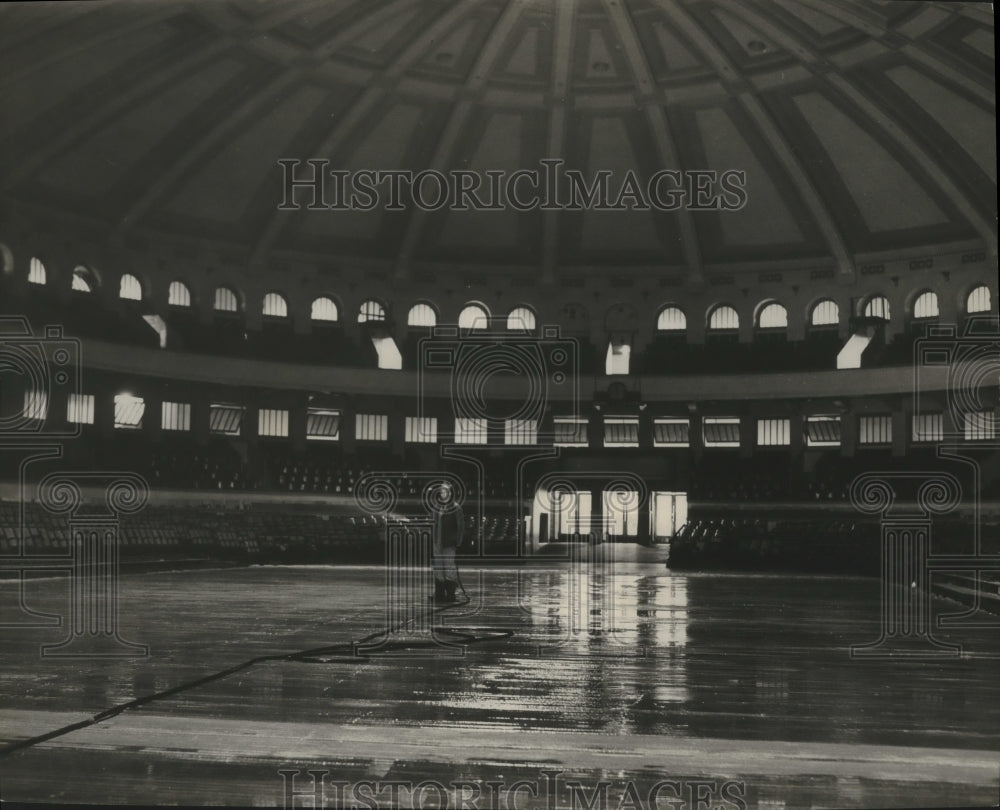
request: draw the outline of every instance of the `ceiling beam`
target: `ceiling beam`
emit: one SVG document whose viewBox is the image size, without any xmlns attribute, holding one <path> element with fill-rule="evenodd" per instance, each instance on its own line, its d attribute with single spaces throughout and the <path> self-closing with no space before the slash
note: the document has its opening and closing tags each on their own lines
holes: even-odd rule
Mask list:
<svg viewBox="0 0 1000 810">
<path fill-rule="evenodd" d="M 444 126 L 436 149 L 426 168 L 441 171 L 447 170 L 459 137 L 466 127 L 467 122 L 475 107 L 473 99 L 482 91 L 489 73 L 512 29 L 530 0 L 508 0 L 507 4 L 488 36 L 486 41 L 463 86 Z M 408 220 L 397 257 L 395 275 L 397 279 L 406 279 L 410 276 L 412 259 L 427 219 L 427 212 L 415 209 Z"/>
<path fill-rule="evenodd" d="M 620 3 L 615 0 L 603 0 L 606 12 L 611 19 L 624 50 L 624 54 L 638 85 L 637 104 L 643 109 L 657 146 L 660 165 L 666 168 L 680 168 L 680 163 L 676 146 L 669 125 L 658 86 L 654 79 L 631 18 Z M 689 272 L 688 282 L 697 285 L 703 284 L 703 263 L 693 218 L 690 212 L 682 208 L 676 212 L 681 239 L 684 260 Z"/>
<path fill-rule="evenodd" d="M 76 117 L 66 126 L 54 132 L 49 140 L 42 140 L 41 144 L 19 160 L 10 164 L 10 170 L 2 180 L 4 190 L 12 188 L 70 148 L 79 144 L 102 126 L 113 123 L 115 118 L 125 114 L 136 105 L 146 101 L 162 87 L 175 83 L 178 79 L 231 47 L 231 43 L 224 41 L 216 41 L 206 46 L 192 51 L 188 55 L 161 71 L 145 75 L 140 81 L 121 93 L 104 98 L 105 103 L 95 106 L 87 114 Z"/>
<path fill-rule="evenodd" d="M 56 39 L 53 31 L 53 41 L 58 41 L 61 46 L 43 53 L 0 77 L 0 92 L 64 60 L 68 62 L 74 57 L 92 48 L 105 43 L 111 44 L 138 31 L 177 16 L 182 13 L 174 3 L 165 2 L 145 5 L 141 14 L 137 14 L 131 22 L 121 21 L 113 25 L 105 26 L 100 33 L 83 39 L 60 37 Z M 94 5 L 96 13 L 107 10 L 108 6 L 102 3 Z M 123 4 L 118 5 L 135 7 L 134 3 Z M 72 4 L 71 9 L 79 8 L 78 4 Z M 91 4 L 80 4 L 87 7 Z"/>
<path fill-rule="evenodd" d="M 945 196 L 976 230 L 983 239 L 994 260 L 997 256 L 997 240 L 996 221 L 980 212 L 978 203 L 966 194 L 934 156 L 920 145 L 908 131 L 886 116 L 880 108 L 843 76 L 829 76 L 828 81 L 862 110 L 872 122 L 892 138 L 930 177 Z"/>
<path fill-rule="evenodd" d="M 331 131 L 324 134 L 311 151 L 312 156 L 331 156 L 341 149 L 362 120 L 384 99 L 394 92 L 405 73 L 437 40 L 444 36 L 450 27 L 467 12 L 468 8 L 461 3 L 455 3 L 448 11 L 437 18 L 414 38 L 378 76 L 373 78 L 368 88 L 350 106 Z M 289 221 L 301 211 L 281 210 L 276 208 L 260 231 L 260 236 L 256 241 L 251 251 L 250 263 L 254 265 L 262 264 L 273 244 Z M 387 9 L 396 11 L 405 7 L 408 0 L 399 0 Z"/>
<path fill-rule="evenodd" d="M 813 183 L 791 144 L 782 133 L 771 115 L 751 92 L 742 90 L 734 94 L 737 101 L 757 125 L 763 138 L 792 179 L 819 228 L 836 263 L 839 277 L 845 280 L 852 278 L 855 271 L 853 258 L 834 219 L 819 190 Z M 657 0 L 672 17 L 684 33 L 691 39 L 720 74 L 734 82 L 740 74 L 722 51 L 690 16 L 676 5 L 665 0 Z M 793 46 L 790 51 L 799 55 L 801 49 Z"/>
<path fill-rule="evenodd" d="M 277 77 L 255 92 L 241 104 L 230 112 L 209 132 L 196 140 L 187 151 L 175 157 L 168 169 L 157 177 L 138 198 L 134 200 L 123 213 L 112 236 L 113 244 L 122 244 L 126 233 L 151 207 L 192 171 L 201 159 L 219 144 L 244 128 L 246 122 L 280 101 L 295 82 L 311 75 L 322 76 L 322 60 L 355 39 L 359 33 L 384 19 L 404 6 L 406 0 L 398 1 L 340 31 L 333 37 L 308 53 L 301 63 L 288 67 Z M 301 6 L 295 10 L 301 13 Z"/>
<path fill-rule="evenodd" d="M 930 53 L 916 40 L 908 36 L 902 31 L 888 28 L 873 15 L 865 15 L 829 0 L 797 0 L 802 3 L 825 15 L 833 18 L 864 33 L 876 41 L 881 41 L 887 34 L 892 33 L 905 39 L 910 43 L 902 49 L 907 55 L 968 91 L 995 108 L 995 88 L 991 83 L 983 84 L 949 65 Z M 947 4 L 938 4 L 942 10 L 947 9 Z"/>
<path fill-rule="evenodd" d="M 874 124 L 888 134 L 919 163 L 946 196 L 976 229 L 996 254 L 996 232 L 992 221 L 980 215 L 976 201 L 965 194 L 946 168 L 930 153 L 923 149 L 907 131 L 890 120 L 884 110 L 876 107 L 874 103 L 847 78 L 839 74 L 817 73 L 818 78 L 837 87 L 863 109 Z M 801 54 L 808 49 L 793 35 L 787 34 L 760 16 L 733 0 L 720 0 L 736 14 L 743 16 L 745 20 L 792 53 Z"/>
<path fill-rule="evenodd" d="M 113 122 L 115 118 L 125 114 L 137 104 L 142 103 L 164 86 L 170 86 L 187 73 L 195 71 L 204 63 L 239 46 L 252 46 L 253 42 L 267 36 L 267 32 L 275 26 L 325 4 L 328 0 L 314 0 L 304 3 L 290 3 L 250 23 L 238 24 L 207 45 L 194 49 L 182 59 L 159 71 L 142 76 L 139 81 L 120 93 L 106 98 L 83 115 L 77 116 L 66 126 L 61 128 L 29 154 L 12 165 L 11 170 L 2 181 L 2 188 L 10 189 L 42 167 L 101 127 Z M 220 17 L 217 4 L 208 3 L 199 10 L 212 13 L 213 18 Z"/>
<path fill-rule="evenodd" d="M 565 155 L 567 106 L 573 47 L 573 24 L 576 12 L 577 0 L 564 0 L 556 4 L 553 40 L 553 61 L 548 109 L 548 132 L 546 158 Z M 553 284 L 556 279 L 556 266 L 558 254 L 558 234 L 559 212 L 555 210 L 544 210 L 542 214 L 542 252 L 541 281 L 546 284 Z"/>
</svg>

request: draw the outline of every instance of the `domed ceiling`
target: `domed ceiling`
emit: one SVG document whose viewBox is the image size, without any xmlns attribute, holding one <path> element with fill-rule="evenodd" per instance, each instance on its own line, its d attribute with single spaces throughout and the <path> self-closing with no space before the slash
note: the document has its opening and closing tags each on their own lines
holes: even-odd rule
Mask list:
<svg viewBox="0 0 1000 810">
<path fill-rule="evenodd" d="M 996 248 L 994 35 L 989 5 L 967 3 L 735 0 L 320 0 L 309 2 L 18 3 L 0 10 L 0 188 L 8 210 L 88 224 L 117 246 L 192 242 L 215 246 L 237 260 L 261 266 L 286 260 L 390 268 L 400 277 L 425 267 L 481 268 L 529 277 L 571 278 L 585 272 L 630 271 L 694 278 L 715 270 L 738 273 L 773 267 L 825 267 L 847 273 L 877 255 Z M 647 178 L 659 169 L 745 171 L 746 205 L 734 211 L 418 211 L 279 210 L 284 190 L 282 159 L 325 159 L 336 169 L 470 169 L 479 173 L 538 168 L 544 158 L 562 158 L 567 168 Z"/>
</svg>

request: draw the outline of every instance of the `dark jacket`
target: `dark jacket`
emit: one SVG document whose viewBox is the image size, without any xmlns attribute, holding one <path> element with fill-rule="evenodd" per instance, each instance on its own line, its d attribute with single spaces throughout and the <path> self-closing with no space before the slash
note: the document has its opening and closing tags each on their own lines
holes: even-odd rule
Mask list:
<svg viewBox="0 0 1000 810">
<path fill-rule="evenodd" d="M 462 545 L 464 529 L 464 515 L 461 507 L 456 505 L 451 511 L 438 513 L 436 525 L 436 541 L 440 548 L 458 548 Z"/>
</svg>

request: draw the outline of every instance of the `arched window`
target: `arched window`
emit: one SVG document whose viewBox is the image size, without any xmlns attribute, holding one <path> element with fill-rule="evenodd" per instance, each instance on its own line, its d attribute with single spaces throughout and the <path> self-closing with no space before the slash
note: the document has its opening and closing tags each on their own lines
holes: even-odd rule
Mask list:
<svg viewBox="0 0 1000 810">
<path fill-rule="evenodd" d="M 868 301 L 864 313 L 865 317 L 880 318 L 887 321 L 890 320 L 890 307 L 888 299 L 883 296 L 875 296 Z"/>
<path fill-rule="evenodd" d="M 437 317 L 436 313 L 432 307 L 425 303 L 417 303 L 410 308 L 407 318 L 407 325 L 415 327 L 435 327 L 437 322 Z"/>
<path fill-rule="evenodd" d="M 656 327 L 658 331 L 671 332 L 686 331 L 686 317 L 683 311 L 677 307 L 673 306 L 668 306 L 661 310 L 658 316 Z"/>
<path fill-rule="evenodd" d="M 186 284 L 180 281 L 174 281 L 169 285 L 168 292 L 168 305 L 182 307 L 190 307 L 192 303 L 190 290 Z"/>
<path fill-rule="evenodd" d="M 925 291 L 916 298 L 913 309 L 913 317 L 916 319 L 939 317 L 939 304 L 937 294 L 932 291 Z"/>
<path fill-rule="evenodd" d="M 507 330 L 530 331 L 535 330 L 536 324 L 535 313 L 526 307 L 518 307 L 511 311 L 507 318 Z"/>
<path fill-rule="evenodd" d="M 459 315 L 458 322 L 459 327 L 465 329 L 487 329 L 489 325 L 489 313 L 484 307 L 478 304 L 469 304 L 463 308 Z"/>
<path fill-rule="evenodd" d="M 310 319 L 314 321 L 335 322 L 339 320 L 339 311 L 336 303 L 330 297 L 319 297 L 312 302 Z"/>
<path fill-rule="evenodd" d="M 239 312 L 239 307 L 238 300 L 235 292 L 231 289 L 227 287 L 220 287 L 215 290 L 214 303 L 214 310 L 222 312 Z"/>
<path fill-rule="evenodd" d="M 967 297 L 966 306 L 966 310 L 968 314 L 990 312 L 992 307 L 990 289 L 985 285 L 981 285 L 972 290 Z"/>
<path fill-rule="evenodd" d="M 28 282 L 33 284 L 44 285 L 47 283 L 47 275 L 45 266 L 38 258 L 32 257 L 29 264 Z"/>
<path fill-rule="evenodd" d="M 824 326 L 837 325 L 839 322 L 839 307 L 836 302 L 830 299 L 824 299 L 817 302 L 812 309 L 810 316 L 810 326 Z"/>
<path fill-rule="evenodd" d="M 127 273 L 122 275 L 120 282 L 119 297 L 122 299 L 142 301 L 142 287 L 137 277 Z"/>
<path fill-rule="evenodd" d="M 272 292 L 265 295 L 262 306 L 262 314 L 269 317 L 284 318 L 288 317 L 288 307 L 286 299 L 278 293 Z"/>
<path fill-rule="evenodd" d="M 787 310 L 781 303 L 773 302 L 764 306 L 758 313 L 758 320 L 757 327 L 763 329 L 770 329 L 787 328 L 788 324 L 788 317 Z"/>
<path fill-rule="evenodd" d="M 720 305 L 711 311 L 708 326 L 709 330 L 737 330 L 739 327 L 739 316 L 735 309 L 728 305 Z"/>
<path fill-rule="evenodd" d="M 72 279 L 72 290 L 87 293 L 93 293 L 97 288 L 97 279 L 93 272 L 88 268 L 81 264 L 74 268 Z"/>
<path fill-rule="evenodd" d="M 372 300 L 367 300 L 361 305 L 358 316 L 358 323 L 385 321 L 386 317 L 385 309 L 378 301 Z"/>
</svg>

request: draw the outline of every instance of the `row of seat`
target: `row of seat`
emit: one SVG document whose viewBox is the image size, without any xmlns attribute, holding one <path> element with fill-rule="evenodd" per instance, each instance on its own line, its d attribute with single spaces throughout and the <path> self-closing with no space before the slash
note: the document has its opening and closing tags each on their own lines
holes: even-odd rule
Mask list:
<svg viewBox="0 0 1000 810">
<path fill-rule="evenodd" d="M 275 510 L 216 508 L 201 506 L 150 506 L 138 514 L 123 517 L 118 525 L 118 542 L 123 561 L 165 557 L 197 558 L 248 561 L 327 563 L 383 560 L 388 519 L 384 515 L 316 513 L 289 508 Z M 23 528 L 17 503 L 0 502 L 0 553 L 70 557 L 72 550 L 69 519 L 51 513 L 36 504 L 25 505 Z M 508 515 L 466 515 L 464 554 L 478 554 L 482 548 L 486 554 L 512 553 L 517 548 L 517 522 Z"/>
<path fill-rule="evenodd" d="M 769 519 L 736 519 L 717 516 L 697 518 L 686 523 L 669 542 L 669 566 L 678 569 L 790 570 L 877 575 L 881 569 L 881 524 L 876 520 L 843 520 L 795 518 Z M 958 517 L 936 519 L 931 526 L 929 551 L 936 555 L 999 554 L 1000 550 L 1000 532 L 995 524 L 980 525 L 979 548 L 973 524 Z"/>
<path fill-rule="evenodd" d="M 693 470 L 688 490 L 689 498 L 702 502 L 849 502 L 852 497 L 852 487 L 857 477 L 867 473 L 877 473 L 891 482 L 898 500 L 914 502 L 923 483 L 941 474 L 957 483 L 959 498 L 966 501 L 976 497 L 991 499 L 1000 496 L 1000 477 L 995 457 L 989 464 L 990 452 L 966 451 L 973 463 L 937 457 L 934 448 L 913 450 L 903 457 L 894 457 L 889 449 L 867 450 L 852 457 L 846 457 L 835 451 L 825 453 L 807 469 L 788 454 L 763 455 L 742 459 L 734 453 L 707 458 Z M 973 464 L 978 465 L 979 481 L 975 481 Z"/>
<path fill-rule="evenodd" d="M 424 460 L 394 456 L 388 448 L 379 453 L 370 448 L 348 456 L 337 442 L 309 444 L 302 452 L 293 452 L 285 442 L 247 442 L 214 435 L 208 443 L 199 443 L 189 434 L 171 434 L 154 441 L 140 431 L 116 431 L 108 438 L 87 434 L 67 444 L 59 469 L 130 470 L 146 477 L 152 488 L 233 492 L 251 491 L 353 496 L 359 481 L 371 471 L 389 471 L 381 477 L 404 499 L 419 498 L 427 481 L 420 473 L 392 472 L 399 469 L 426 470 L 431 466 Z M 866 450 L 848 458 L 833 448 L 819 456 L 796 456 L 786 451 L 763 452 L 744 458 L 736 451 L 707 452 L 696 466 L 664 467 L 661 478 L 647 476 L 650 489 L 687 492 L 690 500 L 701 502 L 849 502 L 853 482 L 862 473 L 879 472 L 893 479 L 898 499 L 914 501 L 924 480 L 942 472 L 956 479 L 962 500 L 1000 498 L 1000 458 L 988 447 L 962 449 L 972 462 L 938 457 L 934 448 L 913 449 L 904 457 L 894 457 L 888 448 Z M 467 501 L 513 499 L 517 491 L 514 473 L 504 459 L 488 460 L 483 483 L 467 464 L 452 459 L 436 459 L 433 469 L 454 474 L 462 482 Z M 531 499 L 534 481 L 526 480 L 522 496 Z M 42 464 L 31 466 L 29 474 L 40 475 L 49 468 Z M 924 471 L 925 477 L 907 475 L 914 471 Z"/>
<path fill-rule="evenodd" d="M 669 566 L 676 569 L 796 570 L 874 574 L 879 570 L 879 532 L 877 524 L 848 521 L 815 521 L 803 520 L 771 521 L 716 518 L 691 521 L 685 525 L 669 543 Z"/>
</svg>

